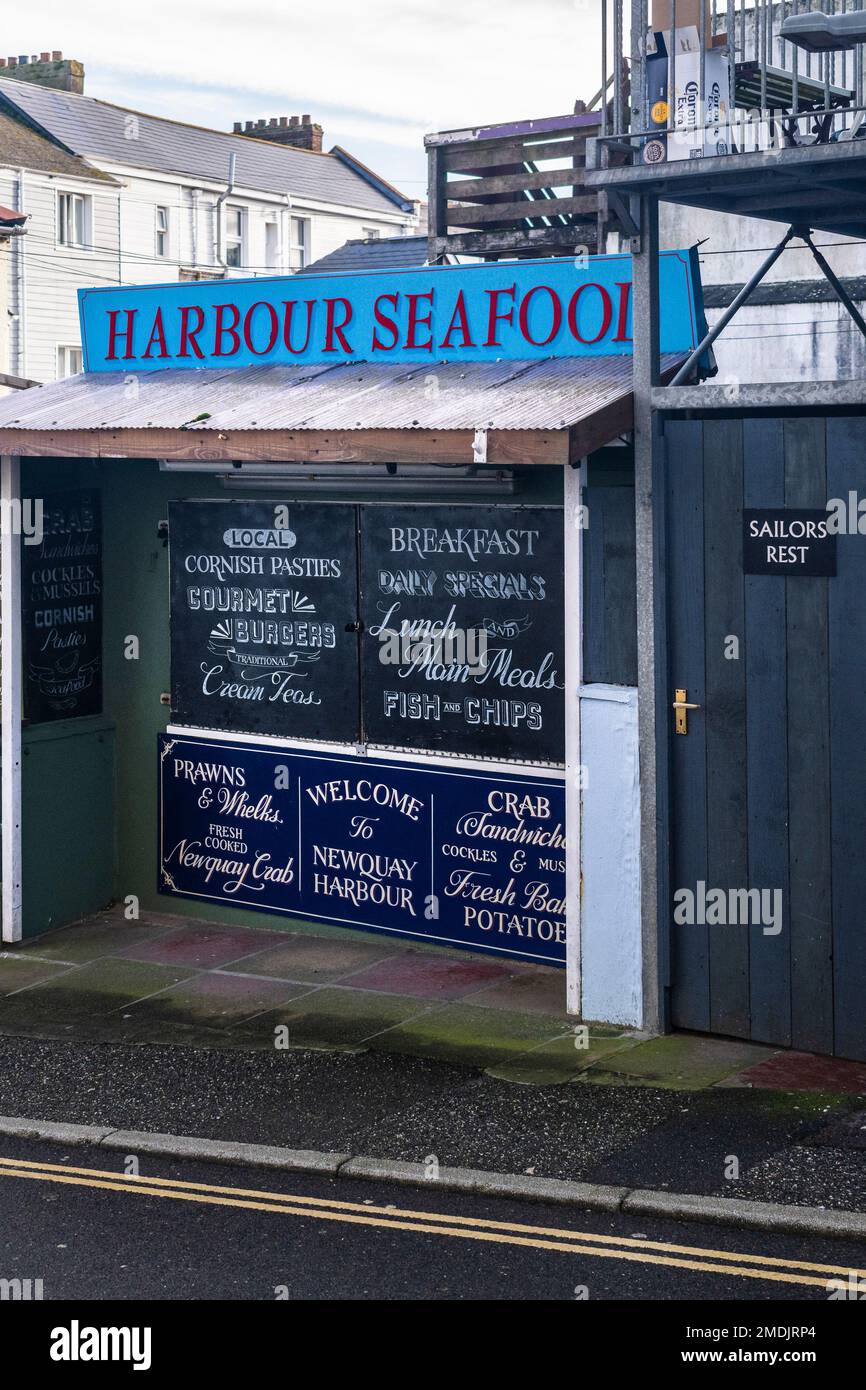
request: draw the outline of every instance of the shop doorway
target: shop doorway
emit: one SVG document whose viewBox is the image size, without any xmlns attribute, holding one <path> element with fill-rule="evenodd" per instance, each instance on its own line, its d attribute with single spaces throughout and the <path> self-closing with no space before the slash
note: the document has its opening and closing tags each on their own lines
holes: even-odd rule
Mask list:
<svg viewBox="0 0 866 1390">
<path fill-rule="evenodd" d="M 863 1060 L 866 1056 L 866 680 L 866 536 L 857 532 L 857 502 L 866 497 L 862 418 L 685 419 L 665 422 L 667 649 L 666 707 L 670 781 L 670 1015 L 673 1026 Z M 842 534 L 825 536 L 817 524 L 832 498 L 846 504 Z"/>
</svg>

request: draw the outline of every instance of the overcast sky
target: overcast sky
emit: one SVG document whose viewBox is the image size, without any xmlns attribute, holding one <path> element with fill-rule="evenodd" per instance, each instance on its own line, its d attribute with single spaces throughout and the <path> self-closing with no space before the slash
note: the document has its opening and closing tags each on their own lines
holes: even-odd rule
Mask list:
<svg viewBox="0 0 866 1390">
<path fill-rule="evenodd" d="M 58 50 L 85 63 L 87 95 L 225 130 L 236 120 L 309 113 L 325 127 L 325 148 L 341 143 L 413 196 L 423 196 L 426 181 L 422 137 L 428 131 L 570 111 L 576 96 L 590 97 L 599 86 L 600 0 L 437 0 L 311 0 L 145 0 L 138 5 L 111 0 L 33 0 L 6 16 L 4 54 Z"/>
</svg>

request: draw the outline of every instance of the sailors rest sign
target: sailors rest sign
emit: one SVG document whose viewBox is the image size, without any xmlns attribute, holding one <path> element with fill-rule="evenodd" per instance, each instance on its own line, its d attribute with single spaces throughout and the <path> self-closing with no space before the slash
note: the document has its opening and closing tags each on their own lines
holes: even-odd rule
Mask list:
<svg viewBox="0 0 866 1390">
<path fill-rule="evenodd" d="M 327 274 L 88 289 L 78 291 L 86 372 L 251 366 L 257 364 L 332 364 L 344 361 L 415 363 L 451 361 L 524 360 L 554 357 L 629 355 L 632 351 L 632 264 L 629 256 L 552 259 L 340 275 Z M 660 255 L 662 352 L 691 351 L 705 333 L 696 253 L 671 250 Z"/>
</svg>

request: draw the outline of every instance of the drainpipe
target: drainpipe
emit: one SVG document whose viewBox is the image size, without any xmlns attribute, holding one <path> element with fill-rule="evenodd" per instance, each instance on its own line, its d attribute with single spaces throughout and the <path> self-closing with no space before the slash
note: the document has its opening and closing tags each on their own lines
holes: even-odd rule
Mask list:
<svg viewBox="0 0 866 1390">
<path fill-rule="evenodd" d="M 284 272 L 289 268 L 288 263 L 290 248 L 290 222 L 293 205 L 292 195 L 287 192 L 283 194 L 285 205 L 285 214 L 282 220 L 282 232 L 280 250 L 281 265 L 280 270 Z"/>
<path fill-rule="evenodd" d="M 27 375 L 26 368 L 26 266 L 24 250 L 25 237 L 21 236 L 14 239 L 17 311 L 18 320 L 17 325 L 16 354 L 17 374 L 24 379 Z M 25 182 L 25 170 L 19 167 L 17 175 L 17 210 L 24 214 Z"/>
<path fill-rule="evenodd" d="M 215 258 L 216 263 L 224 269 L 228 269 L 224 259 L 223 245 L 222 209 L 225 202 L 231 195 L 234 189 L 237 155 L 233 152 L 229 157 L 228 183 L 226 189 L 217 198 L 214 209 L 215 215 L 214 242 Z"/>
<path fill-rule="evenodd" d="M 192 265 L 197 269 L 199 264 L 198 247 L 199 198 L 201 191 L 197 188 L 191 188 L 190 193 L 191 221 L 191 243 Z"/>
</svg>

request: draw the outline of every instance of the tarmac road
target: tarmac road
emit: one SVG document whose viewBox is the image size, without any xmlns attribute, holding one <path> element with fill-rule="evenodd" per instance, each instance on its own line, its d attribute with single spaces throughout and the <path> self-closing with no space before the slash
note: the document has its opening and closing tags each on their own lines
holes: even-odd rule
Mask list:
<svg viewBox="0 0 866 1390">
<path fill-rule="evenodd" d="M 581 1211 L 569 1207 L 466 1196 L 436 1189 L 295 1174 L 206 1163 L 168 1160 L 4 1138 L 0 1143 L 0 1280 L 41 1280 L 44 1300 L 434 1300 L 553 1301 L 648 1300 L 827 1301 L 830 1293 L 866 1280 L 866 1245 Z M 768 1313 L 769 1323 L 809 1321 L 792 1313 Z"/>
</svg>

